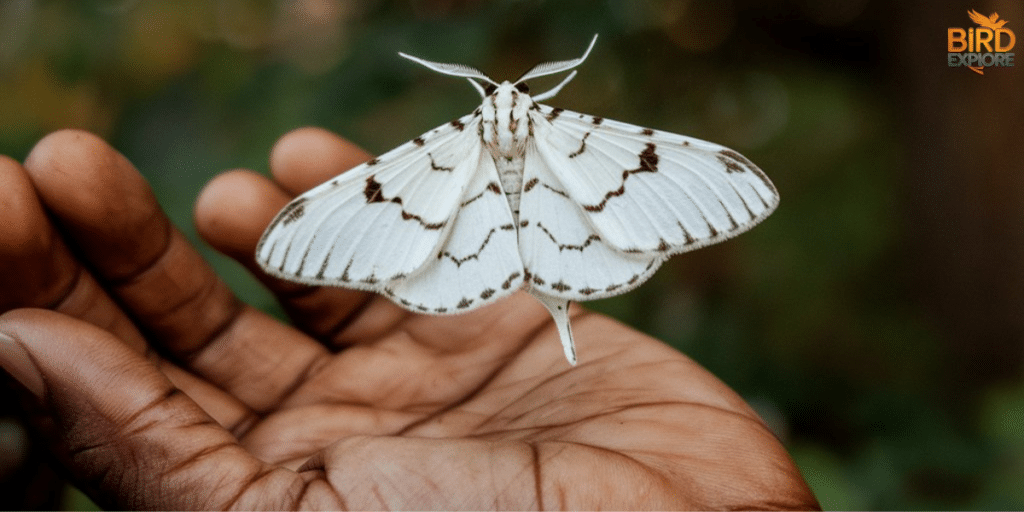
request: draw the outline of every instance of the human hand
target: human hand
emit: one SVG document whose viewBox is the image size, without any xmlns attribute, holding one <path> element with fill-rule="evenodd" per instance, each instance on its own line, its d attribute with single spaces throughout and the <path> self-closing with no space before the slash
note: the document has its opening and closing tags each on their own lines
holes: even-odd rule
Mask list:
<svg viewBox="0 0 1024 512">
<path fill-rule="evenodd" d="M 209 243 L 255 272 L 280 300 L 296 326 L 288 326 L 238 301 L 163 214 L 144 180 L 126 159 L 96 137 L 79 131 L 60 131 L 41 140 L 24 164 L 0 158 L 0 276 L 0 365 L 28 390 L 28 415 L 77 484 L 102 505 L 118 508 L 371 509 L 818 508 L 818 504 L 780 443 L 740 397 L 690 359 L 654 339 L 580 307 L 572 315 L 581 356 L 578 368 L 565 363 L 549 313 L 525 293 L 459 316 L 421 316 L 405 311 L 380 296 L 337 288 L 306 287 L 262 275 L 252 258 L 256 242 L 271 218 L 291 197 L 369 157 L 349 143 L 319 129 L 300 129 L 283 137 L 270 156 L 274 181 L 246 170 L 221 174 L 202 193 L 195 208 L 198 230 Z"/>
</svg>

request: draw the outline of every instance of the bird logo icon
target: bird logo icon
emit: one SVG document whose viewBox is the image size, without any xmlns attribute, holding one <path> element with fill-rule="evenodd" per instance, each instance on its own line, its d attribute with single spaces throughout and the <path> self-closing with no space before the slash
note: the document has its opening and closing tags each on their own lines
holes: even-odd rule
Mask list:
<svg viewBox="0 0 1024 512">
<path fill-rule="evenodd" d="M 999 20 L 998 13 L 994 13 L 990 16 L 987 17 L 972 9 L 968 13 L 969 17 L 977 24 L 983 27 L 991 29 L 1001 29 L 1007 22 L 1007 20 Z"/>
</svg>

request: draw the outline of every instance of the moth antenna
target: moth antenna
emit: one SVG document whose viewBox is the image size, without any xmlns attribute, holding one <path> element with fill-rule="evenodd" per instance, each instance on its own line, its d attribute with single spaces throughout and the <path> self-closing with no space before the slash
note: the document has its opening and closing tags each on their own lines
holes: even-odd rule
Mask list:
<svg viewBox="0 0 1024 512">
<path fill-rule="evenodd" d="M 417 63 L 434 71 L 445 75 L 483 80 L 492 84 L 498 84 L 478 70 L 469 66 L 460 64 L 444 63 L 439 63 L 423 59 L 400 52 L 400 56 Z"/>
<path fill-rule="evenodd" d="M 466 78 L 471 84 L 478 92 L 481 96 L 482 98 L 486 98 L 486 93 L 484 89 L 479 83 L 474 80 L 470 78 Z"/>
<path fill-rule="evenodd" d="M 573 70 L 563 81 L 553 88 L 543 93 L 533 96 L 533 101 L 543 101 L 549 99 L 553 97 L 568 83 L 577 75 L 577 71 Z"/>
<path fill-rule="evenodd" d="M 522 82 L 530 79 L 566 71 L 576 67 L 583 63 L 595 45 L 598 35 L 595 34 L 586 50 L 582 56 L 576 59 L 538 64 L 529 70 L 514 83 Z"/>
</svg>

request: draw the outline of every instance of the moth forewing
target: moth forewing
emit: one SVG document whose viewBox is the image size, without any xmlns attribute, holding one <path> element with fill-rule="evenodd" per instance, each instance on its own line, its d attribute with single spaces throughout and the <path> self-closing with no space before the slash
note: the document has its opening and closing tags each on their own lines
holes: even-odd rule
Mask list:
<svg viewBox="0 0 1024 512">
<path fill-rule="evenodd" d="M 478 137 L 438 128 L 417 138 L 423 144 L 408 143 L 371 160 L 318 186 L 293 200 L 271 223 L 257 247 L 257 261 L 270 274 L 289 280 L 316 285 L 334 285 L 373 291 L 384 291 L 385 283 L 411 274 L 430 262 L 450 231 L 451 221 L 460 208 L 462 193 L 479 166 L 471 158 L 483 152 Z"/>
<path fill-rule="evenodd" d="M 739 234 L 764 219 L 778 205 L 778 195 L 770 181 L 754 164 L 734 151 L 712 143 L 540 105 L 534 117 L 538 146 L 543 162 L 556 173 L 566 195 L 577 205 L 602 239 L 618 250 L 629 253 L 659 253 L 666 255 L 689 251 Z"/>
</svg>

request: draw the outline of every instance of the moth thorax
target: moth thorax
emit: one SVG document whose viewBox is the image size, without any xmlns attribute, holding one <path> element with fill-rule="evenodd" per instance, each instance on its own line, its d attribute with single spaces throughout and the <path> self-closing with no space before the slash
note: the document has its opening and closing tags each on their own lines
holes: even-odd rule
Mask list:
<svg viewBox="0 0 1024 512">
<path fill-rule="evenodd" d="M 517 91 L 513 85 L 506 81 L 499 86 L 485 101 L 481 112 L 483 129 L 482 136 L 492 155 L 496 159 L 521 157 L 525 152 L 526 143 L 529 137 L 529 122 L 528 113 L 532 100 L 528 94 Z"/>
</svg>

